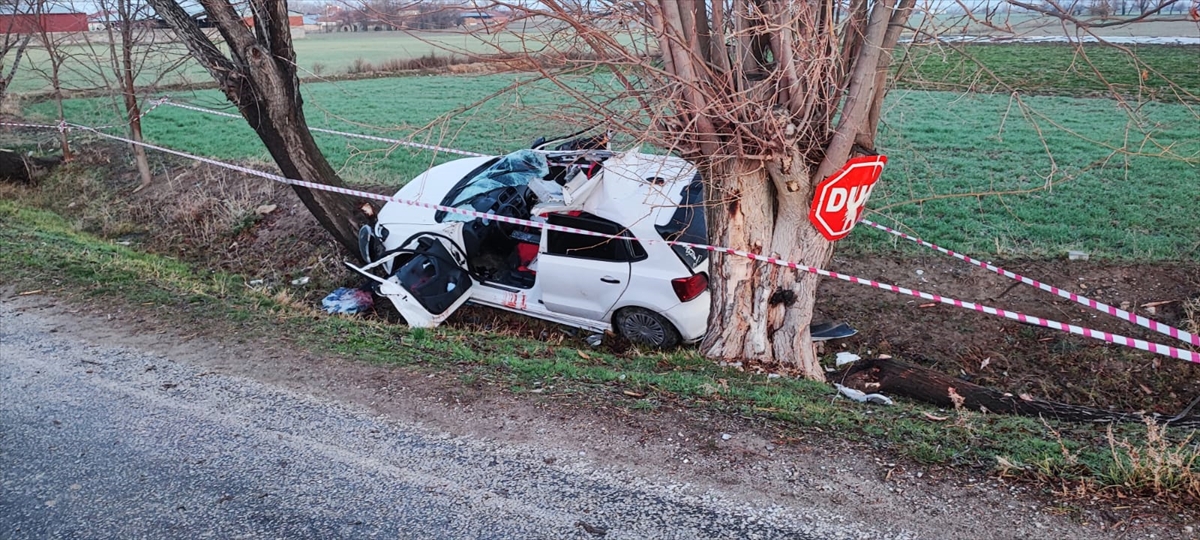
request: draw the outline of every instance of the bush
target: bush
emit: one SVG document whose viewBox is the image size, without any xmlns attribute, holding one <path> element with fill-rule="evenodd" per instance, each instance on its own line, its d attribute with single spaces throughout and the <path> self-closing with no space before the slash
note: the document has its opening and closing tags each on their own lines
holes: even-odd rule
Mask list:
<svg viewBox="0 0 1200 540">
<path fill-rule="evenodd" d="M 347 74 L 360 74 L 374 72 L 375 68 L 371 63 L 360 57 L 355 59 L 347 69 Z"/>
</svg>

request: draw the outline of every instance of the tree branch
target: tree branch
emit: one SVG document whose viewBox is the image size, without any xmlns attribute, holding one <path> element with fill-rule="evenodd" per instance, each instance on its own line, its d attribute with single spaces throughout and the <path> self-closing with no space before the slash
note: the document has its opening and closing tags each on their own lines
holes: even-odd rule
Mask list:
<svg viewBox="0 0 1200 540">
<path fill-rule="evenodd" d="M 882 49 L 883 41 L 891 21 L 893 0 L 877 0 L 872 11 L 863 45 L 854 61 L 846 101 L 841 113 L 841 119 L 826 150 L 825 155 L 813 177 L 813 182 L 818 182 L 826 177 L 842 166 L 848 157 L 860 128 L 865 121 L 871 105 L 871 100 L 875 95 L 875 77 Z"/>
<path fill-rule="evenodd" d="M 234 63 L 221 52 L 193 21 L 190 15 L 173 0 L 146 0 L 156 12 L 176 33 L 194 58 L 203 66 L 222 88 L 237 85 L 236 79 L 243 76 Z"/>
</svg>

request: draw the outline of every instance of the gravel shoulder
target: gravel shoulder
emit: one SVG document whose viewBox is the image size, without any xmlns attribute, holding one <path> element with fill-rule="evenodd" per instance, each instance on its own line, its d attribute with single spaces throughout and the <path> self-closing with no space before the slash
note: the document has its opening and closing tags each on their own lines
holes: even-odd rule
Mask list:
<svg viewBox="0 0 1200 540">
<path fill-rule="evenodd" d="M 17 296 L 10 288 L 0 293 L 0 472 L 0 537 L 77 537 L 81 531 L 128 530 L 104 536 L 138 537 L 165 525 L 169 535 L 248 533 L 289 536 L 510 537 L 588 538 L 607 528 L 606 538 L 1171 538 L 1192 538 L 1195 524 L 1181 517 L 1117 515 L 1079 503 L 1057 504 L 1051 497 L 988 477 L 963 478 L 956 473 L 895 462 L 855 445 L 802 440 L 780 441 L 757 421 L 668 409 L 642 412 L 580 406 L 552 396 L 513 396 L 495 388 L 463 385 L 453 374 L 438 375 L 315 355 L 279 341 L 248 340 L 239 336 L 197 337 L 196 329 L 169 327 L 143 314 L 66 304 L 44 295 Z"/>
</svg>

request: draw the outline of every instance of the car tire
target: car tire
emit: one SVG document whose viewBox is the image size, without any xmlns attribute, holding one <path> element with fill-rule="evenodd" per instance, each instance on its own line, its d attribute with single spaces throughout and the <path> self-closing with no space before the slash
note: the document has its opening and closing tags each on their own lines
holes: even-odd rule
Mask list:
<svg viewBox="0 0 1200 540">
<path fill-rule="evenodd" d="M 665 349 L 674 347 L 679 344 L 681 340 L 679 332 L 667 319 L 660 314 L 638 307 L 629 307 L 619 310 L 614 316 L 614 327 L 620 335 L 631 342 L 648 345 L 658 348 Z"/>
</svg>

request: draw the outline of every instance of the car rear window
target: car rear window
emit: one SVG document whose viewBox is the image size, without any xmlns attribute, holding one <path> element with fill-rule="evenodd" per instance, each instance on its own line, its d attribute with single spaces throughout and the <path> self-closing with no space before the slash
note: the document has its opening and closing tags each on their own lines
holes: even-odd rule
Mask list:
<svg viewBox="0 0 1200 540">
<path fill-rule="evenodd" d="M 657 231 L 664 240 L 704 244 L 708 242 L 704 201 L 704 186 L 698 172 L 691 182 L 683 188 L 679 205 L 668 223 L 656 226 Z M 708 251 L 680 245 L 672 245 L 672 249 L 688 267 L 694 269 L 708 258 Z"/>
<path fill-rule="evenodd" d="M 547 230 L 547 254 L 589 259 L 615 261 L 638 261 L 647 257 L 645 250 L 638 241 L 610 239 L 586 235 Z M 576 216 L 561 214 L 549 214 L 548 219 L 550 224 L 586 230 L 618 236 L 630 236 L 629 231 L 616 223 L 585 213 Z"/>
</svg>

